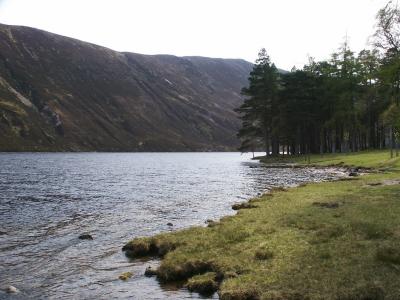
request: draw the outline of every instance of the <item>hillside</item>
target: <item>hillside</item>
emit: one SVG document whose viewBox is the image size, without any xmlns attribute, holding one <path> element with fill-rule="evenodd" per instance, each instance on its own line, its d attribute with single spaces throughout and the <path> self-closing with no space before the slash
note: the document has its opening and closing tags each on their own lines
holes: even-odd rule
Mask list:
<svg viewBox="0 0 400 300">
<path fill-rule="evenodd" d="M 241 104 L 240 90 L 246 83 L 252 64 L 243 60 L 196 57 L 177 57 L 169 55 L 146 55 L 118 52 L 99 46 L 28 27 L 0 25 L 0 151 L 183 151 L 234 150 L 238 145 L 236 133 L 240 123 L 233 109 Z"/>
</svg>

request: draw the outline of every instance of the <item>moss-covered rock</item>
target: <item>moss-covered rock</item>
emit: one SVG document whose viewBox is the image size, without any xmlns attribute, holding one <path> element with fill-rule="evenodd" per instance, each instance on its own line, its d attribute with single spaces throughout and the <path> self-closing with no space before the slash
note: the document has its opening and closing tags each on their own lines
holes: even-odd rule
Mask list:
<svg viewBox="0 0 400 300">
<path fill-rule="evenodd" d="M 259 291 L 250 287 L 245 289 L 225 290 L 219 291 L 218 293 L 220 300 L 257 300 L 261 299 Z"/>
<path fill-rule="evenodd" d="M 192 277 L 192 276 L 202 274 L 211 271 L 216 271 L 215 266 L 211 262 L 197 259 L 190 260 L 185 261 L 180 264 L 176 264 L 170 265 L 171 264 L 162 263 L 158 270 L 157 274 L 158 278 L 162 281 L 168 282 L 173 281 L 185 280 Z"/>
<path fill-rule="evenodd" d="M 169 252 L 175 249 L 176 245 L 173 243 L 165 239 L 159 239 L 155 237 L 150 238 L 138 238 L 131 241 L 126 244 L 122 249 L 128 257 L 133 258 L 137 258 L 149 256 L 157 256 L 162 257 Z"/>
<path fill-rule="evenodd" d="M 154 244 L 152 239 L 146 238 L 139 238 L 131 241 L 126 244 L 122 249 L 128 257 L 135 258 L 137 258 L 147 256 L 156 255 L 157 253 L 157 249 Z"/>
<path fill-rule="evenodd" d="M 237 203 L 232 205 L 232 209 L 234 210 L 247 209 L 256 208 L 257 206 L 249 202 L 243 202 L 241 203 Z"/>
<path fill-rule="evenodd" d="M 193 292 L 197 292 L 202 295 L 211 295 L 218 290 L 218 282 L 216 281 L 217 275 L 215 272 L 208 272 L 206 273 L 201 275 L 197 275 L 190 278 L 185 286 L 189 289 L 188 290 Z"/>
<path fill-rule="evenodd" d="M 133 275 L 133 273 L 131 272 L 126 272 L 122 273 L 120 276 L 119 274 L 119 279 L 125 281 L 132 277 Z"/>
</svg>

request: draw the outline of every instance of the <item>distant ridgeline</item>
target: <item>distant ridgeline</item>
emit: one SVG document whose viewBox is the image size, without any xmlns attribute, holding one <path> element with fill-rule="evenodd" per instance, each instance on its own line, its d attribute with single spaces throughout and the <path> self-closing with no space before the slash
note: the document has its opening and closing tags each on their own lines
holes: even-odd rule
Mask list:
<svg viewBox="0 0 400 300">
<path fill-rule="evenodd" d="M 240 145 L 236 135 L 241 123 L 233 109 L 244 103 L 239 91 L 246 83 L 253 64 L 240 59 L 219 59 L 199 57 L 178 57 L 166 55 L 146 55 L 116 52 L 106 48 L 28 27 L 0 25 L 0 151 L 182 151 L 233 150 Z"/>
<path fill-rule="evenodd" d="M 241 114 L 242 127 L 239 133 L 242 141 L 241 147 L 242 151 L 257 149 L 261 147 L 268 153 L 276 156 L 283 151 L 291 155 L 312 153 L 343 152 L 382 148 L 396 148 L 400 139 L 400 24 L 400 11 L 396 4 L 390 3 L 377 13 L 377 24 L 374 39 L 374 49 L 364 50 L 357 54 L 350 50 L 346 41 L 330 60 L 317 62 L 312 59 L 302 70 L 294 69 L 287 73 L 279 73 L 263 48 L 249 79 L 249 87 L 242 90 L 247 99 L 237 111 Z"/>
</svg>

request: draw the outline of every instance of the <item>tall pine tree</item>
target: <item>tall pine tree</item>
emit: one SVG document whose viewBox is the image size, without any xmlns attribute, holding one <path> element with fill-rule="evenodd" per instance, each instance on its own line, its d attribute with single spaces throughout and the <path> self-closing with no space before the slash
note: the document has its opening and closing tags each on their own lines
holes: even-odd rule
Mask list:
<svg viewBox="0 0 400 300">
<path fill-rule="evenodd" d="M 270 154 L 272 144 L 272 154 L 279 154 L 279 134 L 274 126 L 278 121 L 278 87 L 279 75 L 277 69 L 270 59 L 264 48 L 259 51 L 258 57 L 249 78 L 249 86 L 242 89 L 242 93 L 246 98 L 244 102 L 236 111 L 240 113 L 242 121 L 242 128 L 238 134 L 241 140 L 241 151 L 252 150 L 252 148 L 261 146 L 262 142 L 267 155 Z"/>
</svg>

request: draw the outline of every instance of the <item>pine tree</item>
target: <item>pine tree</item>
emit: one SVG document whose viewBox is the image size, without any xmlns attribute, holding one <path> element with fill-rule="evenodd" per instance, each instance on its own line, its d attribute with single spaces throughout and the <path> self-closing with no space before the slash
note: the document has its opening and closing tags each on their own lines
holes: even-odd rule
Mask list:
<svg viewBox="0 0 400 300">
<path fill-rule="evenodd" d="M 246 96 L 244 103 L 236 111 L 240 113 L 242 121 L 242 127 L 238 135 L 241 139 L 242 143 L 240 148 L 242 152 L 258 146 L 263 142 L 265 151 L 269 156 L 270 150 L 270 142 L 272 142 L 272 154 L 279 154 L 279 146 L 277 146 L 277 139 L 278 134 L 274 128 L 274 121 L 276 121 L 277 109 L 278 79 L 279 77 L 277 69 L 271 62 L 264 48 L 259 51 L 258 57 L 249 78 L 249 86 L 242 89 L 242 95 Z"/>
</svg>

